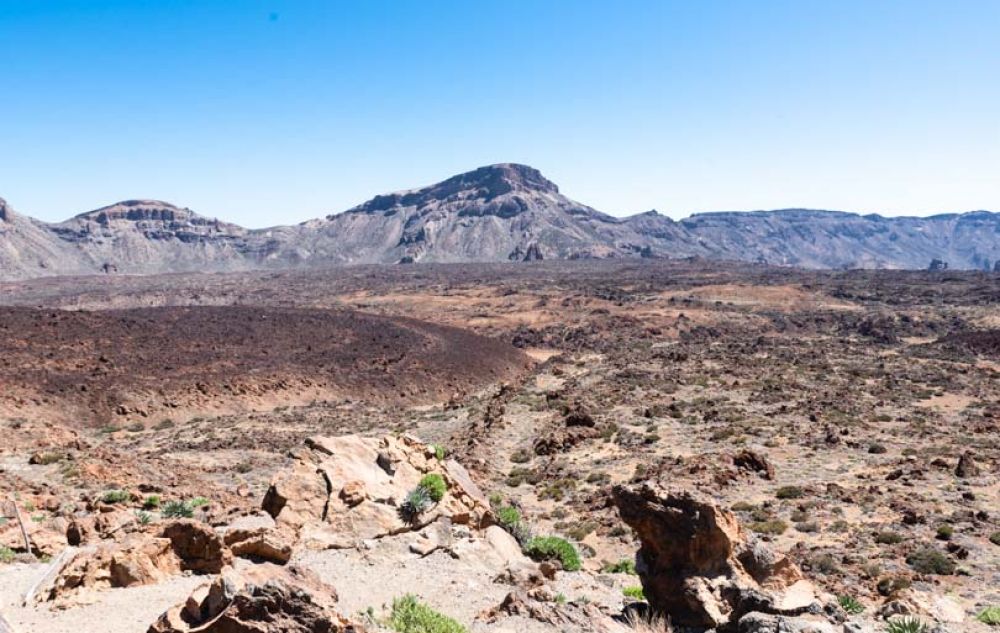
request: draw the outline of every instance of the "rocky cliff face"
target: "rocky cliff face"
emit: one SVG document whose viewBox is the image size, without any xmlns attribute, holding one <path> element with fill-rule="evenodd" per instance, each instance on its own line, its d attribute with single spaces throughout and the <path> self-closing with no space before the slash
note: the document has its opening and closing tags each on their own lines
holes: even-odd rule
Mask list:
<svg viewBox="0 0 1000 633">
<path fill-rule="evenodd" d="M 381 195 L 345 212 L 293 226 L 251 230 L 196 214 L 190 210 L 154 200 L 130 200 L 89 212 L 57 224 L 46 224 L 16 214 L 0 199 L 0 280 L 61 274 L 186 272 L 325 266 L 341 264 L 492 261 L 624 257 L 705 257 L 811 268 L 925 268 L 935 258 L 955 269 L 991 269 L 1000 259 L 1000 215 L 985 211 L 918 218 L 893 218 L 828 211 L 795 210 L 707 213 L 676 221 L 652 211 L 624 218 L 612 217 L 566 197 L 536 169 L 515 163 L 483 167 L 424 188 Z"/>
</svg>

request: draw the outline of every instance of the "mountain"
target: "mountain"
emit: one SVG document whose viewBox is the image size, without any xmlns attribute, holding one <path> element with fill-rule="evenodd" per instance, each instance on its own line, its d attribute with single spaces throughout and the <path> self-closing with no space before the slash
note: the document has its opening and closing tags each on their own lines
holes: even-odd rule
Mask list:
<svg viewBox="0 0 1000 633">
<path fill-rule="evenodd" d="M 808 268 L 926 268 L 935 259 L 959 269 L 988 269 L 1000 259 L 1000 214 L 983 211 L 916 218 L 798 209 L 770 211 L 701 213 L 676 221 L 653 210 L 619 219 L 566 197 L 535 168 L 516 164 L 497 164 L 477 169 L 426 187 L 381 195 L 346 211 L 295 225 L 252 230 L 196 214 L 189 209 L 154 200 L 129 200 L 84 213 L 60 223 L 47 224 L 16 213 L 0 199 L 0 279 L 19 279 L 60 274 L 210 272 L 307 267 L 368 263 L 450 262 L 623 257 L 698 257 L 756 262 Z"/>
</svg>

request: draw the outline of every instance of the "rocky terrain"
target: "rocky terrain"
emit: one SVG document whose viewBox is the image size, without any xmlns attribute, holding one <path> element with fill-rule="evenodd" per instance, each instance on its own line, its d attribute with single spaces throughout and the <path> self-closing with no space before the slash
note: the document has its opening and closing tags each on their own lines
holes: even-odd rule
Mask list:
<svg viewBox="0 0 1000 633">
<path fill-rule="evenodd" d="M 912 218 L 794 209 L 788 210 L 697 214 L 677 222 L 654 211 L 623 217 L 613 217 L 566 197 L 536 169 L 519 164 L 500 164 L 480 168 L 423 188 L 381 195 L 347 211 L 296 225 L 250 230 L 156 200 L 130 200 L 85 213 L 61 223 L 47 224 L 16 213 L 0 199 L 0 281 L 58 275 L 121 274 L 299 269 L 376 263 L 493 262 L 574 259 L 698 257 L 713 260 L 747 261 L 815 269 L 917 269 L 936 268 L 1000 270 L 1000 214 L 983 211 Z"/>
<path fill-rule="evenodd" d="M 982 272 L 819 271 L 681 260 L 621 259 L 468 265 L 364 266 L 318 270 L 46 279 L 0 284 L 3 409 L 0 413 L 0 515 L 0 613 L 13 631 L 499 631 L 980 632 L 994 630 L 1000 599 L 1000 354 L 1000 277 Z M 286 380 L 264 399 L 256 385 Z M 306 378 L 324 390 L 298 396 Z M 114 384 L 117 407 L 102 406 Z"/>
</svg>

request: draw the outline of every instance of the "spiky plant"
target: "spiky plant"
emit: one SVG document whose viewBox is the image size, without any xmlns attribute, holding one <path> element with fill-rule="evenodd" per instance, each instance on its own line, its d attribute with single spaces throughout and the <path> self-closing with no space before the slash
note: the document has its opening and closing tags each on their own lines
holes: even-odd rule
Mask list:
<svg viewBox="0 0 1000 633">
<path fill-rule="evenodd" d="M 859 601 L 852 596 L 846 595 L 838 597 L 838 602 L 841 608 L 847 613 L 852 615 L 856 615 L 864 612 L 865 608 Z"/>
<path fill-rule="evenodd" d="M 403 518 L 408 522 L 414 522 L 419 516 L 433 505 L 433 501 L 428 490 L 422 486 L 418 486 L 408 493 L 400 507 L 400 512 Z"/>
<path fill-rule="evenodd" d="M 887 633 L 928 633 L 929 629 L 928 625 L 916 617 L 901 617 L 889 621 L 886 629 Z"/>
</svg>

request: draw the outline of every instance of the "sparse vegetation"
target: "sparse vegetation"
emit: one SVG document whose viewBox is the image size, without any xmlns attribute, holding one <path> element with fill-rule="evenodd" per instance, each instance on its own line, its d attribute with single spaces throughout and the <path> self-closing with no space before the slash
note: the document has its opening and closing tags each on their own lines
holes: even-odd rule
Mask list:
<svg viewBox="0 0 1000 633">
<path fill-rule="evenodd" d="M 14 561 L 16 556 L 16 552 L 10 548 L 5 546 L 0 546 L 0 563 L 8 564 Z"/>
<path fill-rule="evenodd" d="M 630 559 L 623 559 L 615 563 L 607 563 L 600 569 L 604 573 L 620 573 L 632 575 L 636 575 L 636 570 L 634 560 Z"/>
<path fill-rule="evenodd" d="M 443 461 L 446 457 L 447 452 L 444 446 L 437 444 L 432 444 L 431 447 L 434 452 L 435 456 L 438 461 Z"/>
<path fill-rule="evenodd" d="M 638 585 L 628 586 L 623 588 L 622 592 L 624 596 L 636 600 L 644 601 L 646 600 L 644 592 L 643 587 Z"/>
<path fill-rule="evenodd" d="M 892 619 L 888 621 L 886 629 L 887 633 L 927 633 L 929 629 L 928 625 L 916 617 L 905 616 Z"/>
<path fill-rule="evenodd" d="M 101 497 L 101 502 L 108 504 L 117 504 L 129 502 L 132 496 L 127 491 L 121 490 L 110 490 L 103 493 Z"/>
<path fill-rule="evenodd" d="M 532 538 L 524 548 L 524 554 L 536 560 L 558 560 L 565 571 L 577 571 L 582 567 L 578 552 L 574 546 L 563 538 L 550 536 Z"/>
<path fill-rule="evenodd" d="M 194 510 L 190 503 L 182 500 L 176 500 L 165 503 L 161 512 L 164 518 L 192 518 L 194 515 Z"/>
<path fill-rule="evenodd" d="M 876 533 L 875 538 L 875 543 L 890 545 L 901 543 L 903 540 L 903 536 L 897 532 L 891 531 L 881 531 Z"/>
<path fill-rule="evenodd" d="M 776 498 L 781 499 L 798 499 L 803 497 L 805 493 L 802 487 L 794 485 L 784 486 L 778 489 L 775 493 Z"/>
<path fill-rule="evenodd" d="M 846 595 L 838 596 L 838 603 L 843 610 L 847 613 L 853 615 L 861 614 L 865 611 L 865 607 L 856 599 L 852 596 Z"/>
<path fill-rule="evenodd" d="M 208 498 L 199 496 L 194 498 L 189 501 L 190 508 L 197 508 L 209 505 L 210 501 Z"/>
<path fill-rule="evenodd" d="M 1000 606 L 992 606 L 984 609 L 977 614 L 976 619 L 980 622 L 992 626 L 1000 626 Z"/>
<path fill-rule="evenodd" d="M 748 526 L 749 529 L 759 534 L 774 535 L 779 535 L 785 532 L 788 527 L 787 523 L 779 519 L 771 519 L 771 520 L 751 522 Z"/>
<path fill-rule="evenodd" d="M 440 502 L 445 496 L 447 489 L 446 483 L 441 475 L 437 473 L 428 473 L 419 481 L 418 488 L 423 488 L 434 503 Z"/>
<path fill-rule="evenodd" d="M 144 510 L 136 510 L 135 513 L 136 519 L 139 524 L 143 526 L 148 525 L 152 522 L 153 517 L 150 513 Z"/>
<path fill-rule="evenodd" d="M 438 612 L 422 603 L 414 595 L 408 594 L 393 601 L 391 613 L 388 624 L 391 628 L 399 633 L 467 633 L 467 629 L 455 620 Z"/>
<path fill-rule="evenodd" d="M 906 557 L 906 562 L 916 571 L 923 574 L 950 575 L 954 573 L 957 565 L 946 555 L 935 548 L 930 546 L 925 546 L 915 551 Z"/>
<path fill-rule="evenodd" d="M 160 495 L 150 495 L 145 498 L 143 502 L 143 506 L 146 510 L 150 510 L 155 509 L 159 507 L 161 503 L 161 499 Z"/>
</svg>

